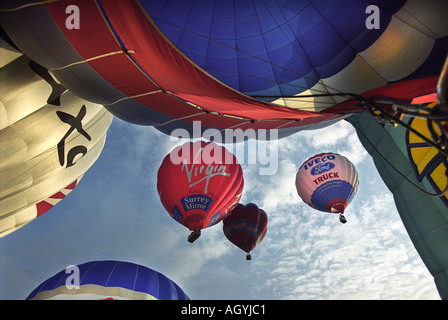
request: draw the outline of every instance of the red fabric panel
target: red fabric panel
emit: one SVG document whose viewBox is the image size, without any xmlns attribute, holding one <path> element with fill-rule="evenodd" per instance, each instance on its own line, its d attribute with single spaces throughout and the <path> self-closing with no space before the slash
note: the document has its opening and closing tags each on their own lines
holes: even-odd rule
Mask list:
<svg viewBox="0 0 448 320">
<path fill-rule="evenodd" d="M 53 195 L 49 197 L 52 199 L 63 199 L 66 195 L 60 191 L 56 193 Z"/>
<path fill-rule="evenodd" d="M 438 76 L 429 77 L 411 80 L 390 84 L 386 86 L 372 90 L 362 95 L 368 97 L 373 97 L 377 95 L 396 98 L 411 101 L 413 97 L 425 95 L 431 93 L 436 92 L 436 88 L 438 80 Z"/>
<path fill-rule="evenodd" d="M 438 79 L 438 76 L 432 76 L 434 77 L 429 77 L 405 81 L 390 84 L 367 92 L 361 95 L 366 98 L 383 97 L 389 97 L 403 100 L 410 103 L 414 97 L 418 97 L 436 92 L 436 88 Z M 346 107 L 352 105 L 356 105 L 360 102 L 356 100 L 348 100 L 336 106 L 335 108 L 342 107 Z"/>
<path fill-rule="evenodd" d="M 80 17 L 80 29 L 69 29 L 64 26 L 68 15 L 64 12 L 70 1 L 60 1 L 48 3 L 47 7 L 60 29 L 76 50 L 85 60 L 108 54 L 118 52 L 123 53 L 111 55 L 103 58 L 89 61 L 89 65 L 94 69 L 105 79 L 115 87 L 128 96 L 132 96 L 146 92 L 154 91 L 159 89 L 145 74 L 138 70 L 134 63 L 125 55 L 123 50 L 103 16 L 95 1 L 90 0 L 76 1 L 76 5 L 79 7 Z"/>
<path fill-rule="evenodd" d="M 437 101 L 437 95 L 436 93 L 432 93 L 432 94 L 425 95 L 414 98 L 412 101 L 413 104 L 429 103 L 432 102 Z"/>
<path fill-rule="evenodd" d="M 47 3 L 45 5 L 62 32 L 82 57 L 86 59 L 112 52 L 122 50 L 118 42 L 109 28 L 104 18 L 95 1 L 91 0 L 82 0 L 75 3 L 72 1 L 59 1 Z M 70 29 L 66 28 L 66 20 L 69 16 L 65 11 L 67 6 L 74 4 L 79 8 L 80 16 L 80 29 Z"/>
<path fill-rule="evenodd" d="M 38 217 L 45 213 L 52 208 L 53 208 L 53 205 L 45 201 L 42 201 L 36 204 L 37 216 Z"/>
<path fill-rule="evenodd" d="M 144 93 L 152 92 L 160 89 L 143 73 L 137 69 L 135 65 L 129 57 L 124 54 L 120 54 L 101 59 L 90 61 L 89 65 L 102 75 L 101 76 L 105 79 L 112 85 L 128 96 L 130 97 Z"/>
<path fill-rule="evenodd" d="M 76 187 L 78 180 L 75 180 L 75 181 L 66 187 L 65 189 L 69 189 L 72 190 Z"/>
<path fill-rule="evenodd" d="M 36 204 L 37 216 L 38 217 L 43 214 L 45 213 L 52 208 L 53 208 L 54 205 L 44 200 Z M 58 191 L 58 192 L 48 198 L 54 199 L 58 199 L 60 200 L 66 197 L 66 196 L 67 195 L 60 191 Z M 66 187 L 64 189 L 72 190 L 76 187 L 78 180 L 76 180 L 70 184 Z"/>
</svg>

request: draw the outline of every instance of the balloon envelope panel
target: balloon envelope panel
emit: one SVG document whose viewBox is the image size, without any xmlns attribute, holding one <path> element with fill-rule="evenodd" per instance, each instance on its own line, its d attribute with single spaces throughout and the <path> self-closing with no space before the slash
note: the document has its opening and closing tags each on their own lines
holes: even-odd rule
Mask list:
<svg viewBox="0 0 448 320">
<path fill-rule="evenodd" d="M 280 138 L 301 130 L 318 128 L 329 125 L 360 109 L 357 101 L 347 102 L 347 97 L 314 96 L 323 93 L 350 93 L 372 95 L 372 90 L 383 96 L 406 99 L 414 94 L 410 81 L 417 81 L 420 94 L 432 93 L 446 52 L 448 4 L 444 1 L 430 1 L 422 5 L 416 1 L 377 1 L 380 28 L 366 28 L 368 1 L 247 1 L 139 1 L 102 1 L 84 0 L 77 2 L 82 26 L 78 29 L 67 29 L 65 9 L 71 1 L 60 1 L 28 6 L 2 2 L 3 8 L 12 9 L 1 13 L 4 28 L 16 45 L 28 55 L 52 71 L 55 77 L 74 93 L 87 100 L 103 104 L 118 117 L 133 123 L 151 125 L 168 135 L 174 128 L 184 128 L 193 133 L 192 121 L 201 121 L 203 128 L 277 129 Z M 388 85 L 398 84 L 399 90 L 388 90 Z M 295 97 L 310 94 L 314 97 Z"/>
<path fill-rule="evenodd" d="M 118 261 L 94 261 L 74 266 L 70 266 L 45 281 L 30 293 L 26 300 L 65 299 L 81 299 L 83 300 L 108 299 L 155 300 L 153 299 L 168 300 L 188 300 L 189 298 L 178 285 L 164 275 L 147 267 L 128 262 Z"/>
</svg>

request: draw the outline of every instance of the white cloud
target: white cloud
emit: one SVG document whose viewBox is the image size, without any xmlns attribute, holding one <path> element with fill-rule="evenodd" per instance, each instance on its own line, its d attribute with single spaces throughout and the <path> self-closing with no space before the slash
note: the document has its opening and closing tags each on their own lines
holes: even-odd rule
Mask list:
<svg viewBox="0 0 448 320">
<path fill-rule="evenodd" d="M 250 189 L 245 200 L 253 196 L 268 214 L 269 219 L 268 232 L 264 241 L 256 250 L 260 259 L 256 263 L 261 271 L 258 275 L 265 285 L 258 285 L 258 289 L 264 298 L 287 299 L 415 299 L 416 295 L 421 299 L 438 299 L 432 278 L 413 247 L 398 215 L 391 195 L 372 166 L 372 161 L 358 139 L 353 128 L 348 123 L 336 124 L 336 131 L 312 131 L 279 141 L 279 170 L 276 175 L 267 177 L 257 176 L 255 170 L 245 169 L 245 178 Z M 295 187 L 295 175 L 298 168 L 307 157 L 317 153 L 329 151 L 343 154 L 362 170 L 360 191 L 345 213 L 349 222 L 345 225 L 340 224 L 336 215 L 316 211 L 310 208 L 299 199 Z M 308 149 L 298 148 L 299 145 L 309 145 Z M 364 172 L 365 168 L 369 168 L 369 172 Z M 256 194 L 252 189 L 257 188 Z"/>
<path fill-rule="evenodd" d="M 293 217 L 300 222 L 290 223 L 284 222 L 270 228 L 270 240 L 262 244 L 267 253 L 263 258 L 272 263 L 267 254 L 275 255 L 273 265 L 263 267 L 268 268 L 271 278 L 265 285 L 272 287 L 269 292 L 282 292 L 281 299 L 415 299 L 415 292 L 419 292 L 419 299 L 437 299 L 434 289 L 434 285 L 428 276 L 428 272 L 413 248 L 398 218 L 389 216 L 394 213 L 394 205 L 391 196 L 384 200 L 374 196 L 370 201 L 365 202 L 351 214 L 346 225 L 340 224 L 338 220 L 330 214 L 312 212 L 307 207 L 301 206 L 303 214 Z M 426 274 L 426 282 L 419 274 Z M 294 214 L 290 213 L 286 215 L 292 219 Z M 302 218 L 308 215 L 308 219 Z"/>
<path fill-rule="evenodd" d="M 308 141 L 306 144 L 316 149 L 321 149 L 330 147 L 334 146 L 338 143 L 347 139 L 351 135 L 352 131 L 351 125 L 344 121 L 339 121 L 331 126 L 321 129 L 305 131 L 299 133 L 300 136 Z"/>
</svg>

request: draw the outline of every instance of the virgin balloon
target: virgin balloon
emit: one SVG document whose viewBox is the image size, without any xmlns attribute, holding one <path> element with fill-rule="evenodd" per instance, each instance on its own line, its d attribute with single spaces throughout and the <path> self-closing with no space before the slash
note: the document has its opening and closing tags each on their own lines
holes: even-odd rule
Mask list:
<svg viewBox="0 0 448 320">
<path fill-rule="evenodd" d="M 344 212 L 347 206 L 354 198 L 358 190 L 358 174 L 356 169 L 352 163 L 344 156 L 334 153 L 322 153 L 314 156 L 305 161 L 299 169 L 296 175 L 296 185 L 297 191 L 302 200 L 311 207 L 320 211 L 334 213 L 339 215 L 341 223 L 346 223 Z"/>
<path fill-rule="evenodd" d="M 247 260 L 251 260 L 251 256 L 250 252 L 263 240 L 266 234 L 267 230 L 268 217 L 264 210 L 252 203 L 246 205 L 238 204 L 228 217 L 223 220 L 223 231 L 227 239 L 232 243 L 247 253 L 246 258 Z"/>
<path fill-rule="evenodd" d="M 216 224 L 226 217 L 238 203 L 241 197 L 244 185 L 242 169 L 235 156 L 224 147 L 220 146 L 213 142 L 198 141 L 186 143 L 173 149 L 164 159 L 158 171 L 157 178 L 157 188 L 161 202 L 172 218 L 194 232 L 189 236 L 189 242 L 194 242 L 200 235 L 202 229 Z"/>
</svg>

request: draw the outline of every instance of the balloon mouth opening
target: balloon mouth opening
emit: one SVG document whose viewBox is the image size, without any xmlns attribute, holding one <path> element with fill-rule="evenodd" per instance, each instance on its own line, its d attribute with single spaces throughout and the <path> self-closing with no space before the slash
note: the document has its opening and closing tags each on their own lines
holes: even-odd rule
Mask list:
<svg viewBox="0 0 448 320">
<path fill-rule="evenodd" d="M 332 207 L 331 208 L 331 212 L 336 214 L 340 214 L 344 213 L 344 209 L 346 209 L 342 206 L 334 206 Z"/>
<path fill-rule="evenodd" d="M 331 201 L 330 202 L 327 206 L 328 211 L 332 213 L 339 214 L 343 214 L 348 204 L 346 200 L 342 199 L 335 199 Z"/>
</svg>

